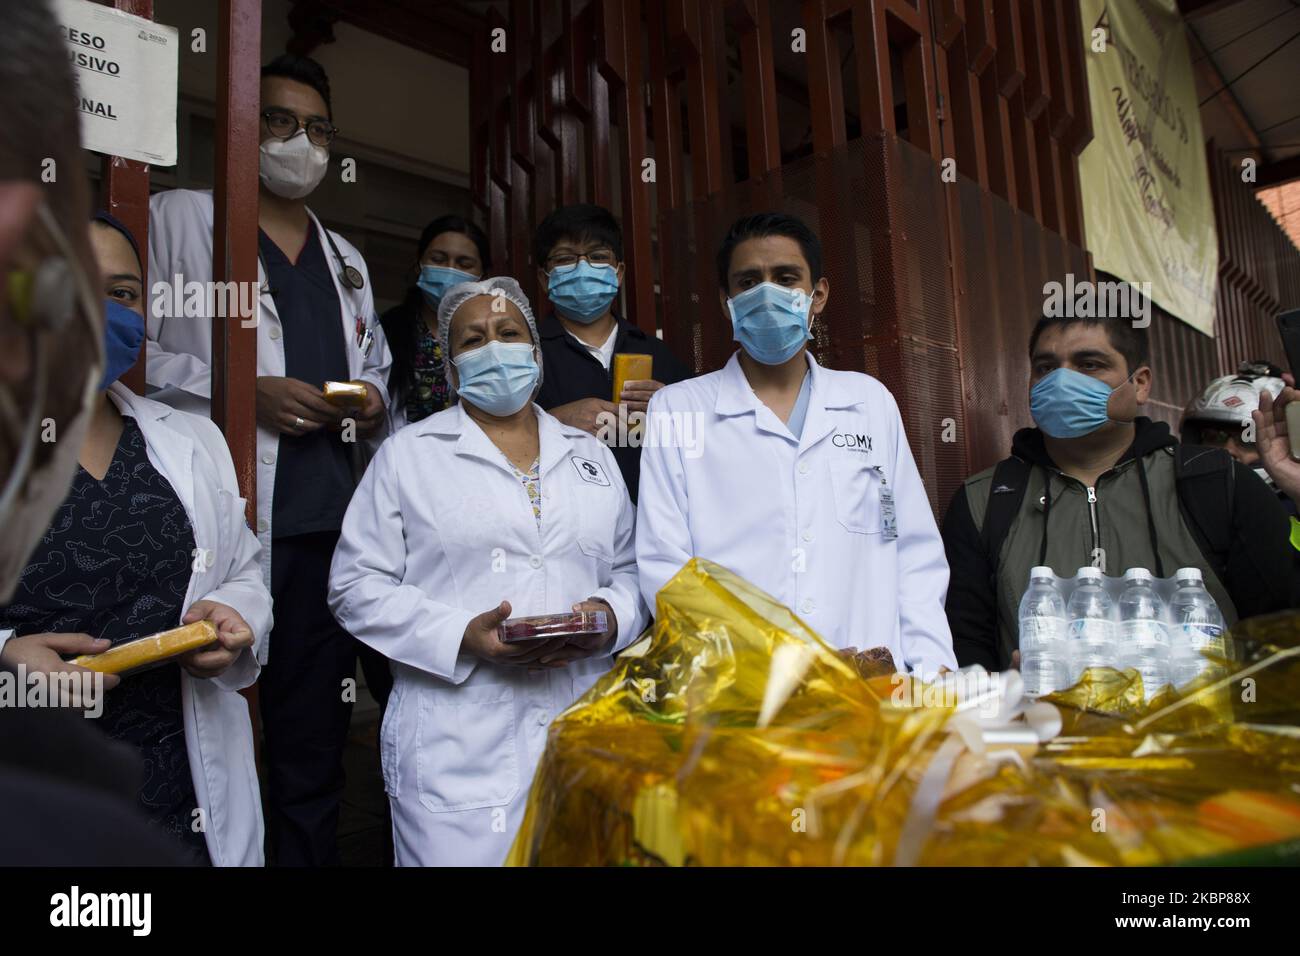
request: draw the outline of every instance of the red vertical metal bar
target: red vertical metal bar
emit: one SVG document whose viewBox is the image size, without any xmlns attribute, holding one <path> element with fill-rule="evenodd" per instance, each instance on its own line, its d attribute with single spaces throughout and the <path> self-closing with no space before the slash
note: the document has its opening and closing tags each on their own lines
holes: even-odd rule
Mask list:
<svg viewBox="0 0 1300 956">
<path fill-rule="evenodd" d="M 953 43 L 949 52 L 939 54 L 939 65 L 946 66 L 946 76 L 941 77 L 940 87 L 947 90 L 946 102 L 950 104 L 945 111 L 945 138 L 952 137 L 954 153 L 949 153 L 945 145 L 945 155 L 956 155 L 958 168 L 985 188 L 989 187 L 988 163 L 982 134 L 984 125 L 979 76 L 971 70 L 967 59 L 968 45 L 964 42 Z M 964 39 L 964 34 L 957 39 Z"/>
<path fill-rule="evenodd" d="M 1055 232 L 1064 232 L 1065 211 L 1059 178 L 1060 168 L 1057 158 L 1058 143 L 1050 134 L 1050 121 L 1045 115 L 1041 115 L 1032 125 L 1040 189 L 1042 218 L 1041 222 L 1049 229 Z"/>
<path fill-rule="evenodd" d="M 1011 134 L 1008 102 L 1000 93 L 996 70 L 988 69 L 980 77 L 980 97 L 984 122 L 982 131 L 988 162 L 988 188 L 1014 206 L 1017 202 L 1017 196 L 1014 163 L 1011 150 Z"/>
<path fill-rule="evenodd" d="M 469 68 L 470 130 L 470 191 L 472 200 L 476 206 L 486 214 L 490 205 L 488 185 L 490 162 L 489 118 L 491 114 L 489 95 L 489 37 L 485 23 L 474 32 Z M 497 251 L 493 248 L 494 257 Z"/>
<path fill-rule="evenodd" d="M 895 132 L 894 108 L 890 56 L 883 0 L 855 0 L 852 12 L 852 34 L 856 54 L 859 113 L 863 136 L 882 131 Z"/>
<path fill-rule="evenodd" d="M 532 19 L 533 5 L 527 0 L 511 0 L 509 11 L 510 28 L 508 50 L 510 66 L 511 128 L 511 212 L 510 259 L 502 263 L 519 282 L 529 300 L 537 303 L 536 270 L 526 266 L 530 258 L 533 200 L 537 178 L 535 165 L 536 143 L 535 120 L 538 112 L 534 101 L 537 79 L 533 66 L 533 35 L 536 25 Z"/>
<path fill-rule="evenodd" d="M 705 198 L 721 189 L 724 183 L 720 129 L 720 92 L 717 82 L 717 54 L 711 29 L 704 21 L 712 12 L 695 4 L 673 0 L 668 5 L 670 36 L 685 61 L 692 170 L 692 193 L 697 198 Z"/>
<path fill-rule="evenodd" d="M 651 107 L 652 112 L 656 178 L 656 198 L 660 212 L 679 206 L 684 200 L 684 187 L 682 167 L 682 142 L 680 122 L 679 98 L 667 47 L 664 0 L 646 0 L 646 25 L 649 43 Z"/>
<path fill-rule="evenodd" d="M 966 5 L 964 0 L 934 0 L 934 16 L 937 26 L 934 38 L 939 45 L 945 48 L 951 47 L 966 27 Z"/>
<path fill-rule="evenodd" d="M 996 46 L 993 8 L 987 0 L 976 0 L 971 6 L 965 37 L 967 53 L 967 61 L 972 72 L 982 74 L 993 60 L 996 54 Z"/>
<path fill-rule="evenodd" d="M 749 0 L 744 4 L 750 17 L 740 31 L 740 43 L 745 99 L 748 171 L 752 180 L 764 179 L 770 188 L 773 184 L 767 177 L 774 172 L 779 174 L 781 162 L 771 20 L 769 0 Z M 779 194 L 779 188 L 769 190 L 773 196 Z"/>
<path fill-rule="evenodd" d="M 1012 153 L 1014 157 L 1018 199 L 1020 208 L 1041 223 L 1041 198 L 1036 155 L 1034 149 L 1033 123 L 1025 114 L 1024 91 L 1020 90 L 1009 102 L 1012 139 Z"/>
<path fill-rule="evenodd" d="M 996 67 L 1000 85 L 999 92 L 1005 97 L 1011 97 L 1024 82 L 1026 69 L 1020 22 L 1013 0 L 990 0 L 993 4 L 997 43 Z"/>
<path fill-rule="evenodd" d="M 902 61 L 908 113 L 908 141 L 924 151 L 929 152 L 936 162 L 943 157 L 938 126 L 938 98 L 936 94 L 936 80 L 929 29 L 930 20 L 926 0 L 914 0 L 917 4 L 917 15 L 914 22 L 895 20 L 907 25 L 898 32 L 908 34 L 902 45 Z"/>
<path fill-rule="evenodd" d="M 101 158 L 101 206 L 130 229 L 139 247 L 142 261 L 145 309 L 149 309 L 148 274 L 148 229 L 149 165 L 141 162 L 104 154 Z M 126 13 L 153 20 L 153 0 L 98 0 L 106 5 Z M 134 366 L 121 377 L 120 381 L 134 392 L 143 396 L 145 389 L 145 349 L 142 348 Z"/>
<path fill-rule="evenodd" d="M 652 184 L 643 181 L 643 162 L 647 158 L 646 123 L 641 56 L 642 17 L 641 0 L 604 0 L 603 19 L 606 26 L 607 59 L 615 63 L 622 73 L 614 95 L 622 140 L 624 167 L 620 173 L 626 274 L 626 305 L 631 319 L 647 333 L 654 334 L 656 328 L 650 198 Z"/>
<path fill-rule="evenodd" d="M 814 149 L 818 152 L 827 152 L 846 141 L 846 127 L 839 56 L 829 22 L 825 0 L 805 0 L 802 6 L 802 18 L 807 40 L 809 103 L 812 115 Z"/>
<path fill-rule="evenodd" d="M 1024 89 L 1025 116 L 1031 121 L 1036 120 L 1047 106 L 1052 94 L 1046 64 L 1048 46 L 1044 34 L 1041 11 L 1038 6 L 1042 0 L 1023 0 L 1017 4 L 1021 21 L 1026 74 Z"/>
<path fill-rule="evenodd" d="M 261 0 L 221 0 L 219 7 L 214 204 L 213 279 L 219 282 L 257 283 L 258 184 L 261 23 Z M 256 474 L 256 440 L 255 407 L 257 352 L 256 314 L 212 319 L 212 417 L 224 434 L 234 462 L 241 491 L 246 500 L 249 524 L 255 522 Z"/>
</svg>

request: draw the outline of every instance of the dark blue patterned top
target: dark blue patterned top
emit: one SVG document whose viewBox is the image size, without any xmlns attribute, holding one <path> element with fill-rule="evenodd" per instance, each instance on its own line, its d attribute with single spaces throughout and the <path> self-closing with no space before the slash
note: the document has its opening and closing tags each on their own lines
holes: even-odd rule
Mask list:
<svg viewBox="0 0 1300 956">
<path fill-rule="evenodd" d="M 24 571 L 10 607 L 0 610 L 0 621 L 21 635 L 45 632 L 83 632 L 118 644 L 178 626 L 191 576 L 195 540 L 185 508 L 167 480 L 149 463 L 145 439 L 134 418 L 124 417 L 124 428 L 112 461 L 101 482 L 79 467 L 70 492 Z M 145 761 L 140 803 L 153 820 L 192 849 L 203 863 L 208 861 L 203 833 L 194 831 L 196 799 L 185 742 L 179 665 L 173 662 L 125 677 L 117 688 L 106 695 L 102 716 L 95 722 L 112 738 L 136 745 Z"/>
</svg>

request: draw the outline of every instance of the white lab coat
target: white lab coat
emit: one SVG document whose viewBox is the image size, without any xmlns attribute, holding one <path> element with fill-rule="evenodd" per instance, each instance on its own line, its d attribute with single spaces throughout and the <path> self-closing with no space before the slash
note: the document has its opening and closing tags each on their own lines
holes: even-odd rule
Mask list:
<svg viewBox="0 0 1300 956">
<path fill-rule="evenodd" d="M 209 320 L 183 317 L 158 318 L 151 309 L 147 321 L 146 380 L 153 398 L 195 414 L 209 415 L 211 390 L 211 326 Z M 156 283 L 167 283 L 169 290 L 177 274 L 186 283 L 212 281 L 213 207 L 211 191 L 174 190 L 156 194 L 150 199 L 149 260 L 151 293 Z M 341 303 L 340 319 L 345 338 L 349 379 L 361 380 L 378 389 L 386 407 L 388 403 L 387 378 L 391 356 L 375 313 L 367 267 L 357 250 L 337 233 L 332 233 L 346 263 L 361 271 L 366 283 L 357 291 L 339 281 L 340 266 L 323 234 L 324 228 L 309 209 Z M 271 522 L 279 432 L 257 426 L 257 533 L 262 546 L 261 560 L 264 580 L 270 584 L 271 550 Z M 259 299 L 257 335 L 257 376 L 282 376 L 286 373 L 282 326 L 259 259 Z M 374 342 L 368 355 L 361 354 L 355 326 L 358 316 L 374 331 Z"/>
<path fill-rule="evenodd" d="M 245 523 L 245 502 L 240 495 L 230 454 L 219 430 L 207 419 L 179 412 L 166 405 L 137 396 L 120 383 L 109 388 L 110 398 L 122 413 L 135 418 L 146 442 L 149 461 L 173 488 L 184 507 L 202 559 L 195 560 L 181 614 L 197 601 L 209 600 L 229 605 L 241 614 L 255 635 L 255 647 L 244 650 L 226 671 L 216 678 L 198 679 L 181 668 L 182 706 L 186 747 L 198 806 L 204 817 L 206 846 L 214 866 L 261 866 L 263 862 L 263 822 L 248 703 L 237 691 L 254 683 L 260 670 L 256 648 L 264 643 L 272 625 L 271 597 L 262 579 L 258 561 L 259 544 Z"/>
<path fill-rule="evenodd" d="M 878 380 L 864 374 L 823 368 L 808 354 L 812 391 L 800 440 L 754 395 L 735 354 L 722 370 L 665 387 L 654 395 L 648 407 L 646 442 L 642 447 L 637 526 L 637 556 L 642 593 L 652 612 L 657 591 L 694 555 L 716 561 L 775 597 L 836 648 L 888 646 L 898 667 L 932 674 L 940 666 L 957 668 L 944 603 L 949 572 L 944 549 L 892 395 Z M 898 537 L 889 541 L 882 532 L 881 477 L 879 467 L 894 494 Z"/>
<path fill-rule="evenodd" d="M 331 567 L 329 604 L 342 627 L 392 660 L 395 682 L 380 732 L 385 788 L 392 803 L 397 865 L 497 865 L 503 862 L 521 822 L 532 774 L 545 746 L 549 724 L 609 668 L 612 654 L 630 644 L 644 627 L 647 616 L 638 591 L 634 551 L 634 510 L 611 452 L 592 436 L 563 424 L 538 408 L 542 523 L 540 533 L 527 494 L 505 458 L 459 404 L 399 430 L 380 447 L 349 507 Z M 616 614 L 619 634 L 609 654 L 534 673 L 518 667 L 492 666 L 459 651 L 468 621 L 508 599 L 514 616 L 564 612 L 589 596 L 606 600 Z"/>
</svg>

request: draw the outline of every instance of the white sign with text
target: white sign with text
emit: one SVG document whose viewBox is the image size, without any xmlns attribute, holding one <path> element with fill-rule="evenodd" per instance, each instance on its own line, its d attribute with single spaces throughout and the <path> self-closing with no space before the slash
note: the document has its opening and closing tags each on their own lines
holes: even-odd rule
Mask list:
<svg viewBox="0 0 1300 956">
<path fill-rule="evenodd" d="M 77 84 L 77 106 L 80 112 L 83 147 L 91 150 L 159 166 L 176 165 L 176 123 L 179 45 L 177 29 L 85 0 L 55 0 L 54 9 Z"/>
</svg>

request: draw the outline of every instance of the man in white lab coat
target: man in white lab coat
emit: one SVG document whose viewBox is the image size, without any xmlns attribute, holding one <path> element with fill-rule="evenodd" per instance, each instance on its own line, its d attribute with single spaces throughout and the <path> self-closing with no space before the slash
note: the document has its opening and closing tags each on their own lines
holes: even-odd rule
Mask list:
<svg viewBox="0 0 1300 956">
<path fill-rule="evenodd" d="M 956 666 L 944 609 L 948 570 L 942 543 L 892 395 L 879 381 L 865 374 L 822 368 L 807 349 L 811 324 L 826 306 L 830 286 L 821 272 L 821 249 L 815 234 L 799 219 L 767 212 L 738 220 L 719 251 L 720 304 L 741 347 L 722 370 L 662 388 L 650 401 L 643 451 L 637 526 L 637 556 L 642 594 L 653 611 L 658 590 L 693 556 L 714 560 L 778 598 L 837 649 L 888 647 L 898 668 L 928 674 Z"/>
<path fill-rule="evenodd" d="M 386 429 L 388 350 L 375 314 L 365 263 L 351 243 L 324 228 L 305 202 L 325 175 L 333 136 L 328 79 L 318 63 L 286 54 L 263 68 L 261 87 L 257 389 L 257 532 L 262 545 L 262 570 L 274 600 L 275 619 L 259 685 L 268 789 L 270 849 L 281 865 L 318 865 L 337 862 L 336 831 L 344 780 L 342 758 L 352 706 L 343 681 L 353 679 L 359 652 L 372 688 L 388 683 L 387 663 L 340 628 L 326 606 L 328 568 L 359 470 L 358 443 L 381 439 Z M 176 314 L 175 301 L 189 299 L 188 285 L 212 280 L 212 196 L 207 192 L 176 190 L 152 197 L 150 226 L 151 312 L 149 317 L 146 379 L 154 398 L 186 410 L 207 413 L 211 389 L 211 326 L 208 315 Z M 365 382 L 368 394 L 363 408 L 348 411 L 326 402 L 321 386 L 328 380 Z"/>
</svg>

